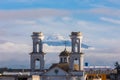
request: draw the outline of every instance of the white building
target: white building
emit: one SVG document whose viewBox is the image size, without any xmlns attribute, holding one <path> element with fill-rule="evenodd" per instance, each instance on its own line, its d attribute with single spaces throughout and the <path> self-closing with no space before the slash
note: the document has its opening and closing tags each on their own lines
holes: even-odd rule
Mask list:
<svg viewBox="0 0 120 80">
<path fill-rule="evenodd" d="M 22 70 L 22 69 L 20 70 L 12 69 L 12 71 L 7 70 L 2 73 L 2 75 L 0 75 L 0 80 L 84 80 L 84 69 L 83 65 L 84 57 L 84 53 L 82 53 L 81 49 L 82 37 L 82 33 L 80 32 L 72 32 L 70 36 L 71 40 L 71 44 L 72 44 L 71 48 L 71 52 L 68 52 L 66 49 L 59 54 L 59 63 L 53 63 L 50 67 L 49 69 L 45 69 L 45 64 L 44 66 L 45 62 L 44 59 L 45 53 L 43 51 L 43 44 L 42 42 L 44 38 L 44 36 L 42 32 L 33 32 L 32 38 L 33 40 L 33 50 L 31 54 L 30 52 L 30 60 L 31 66 L 30 64 L 31 69 Z M 40 65 L 39 69 L 35 67 L 37 66 L 36 65 L 39 61 L 39 65 Z"/>
<path fill-rule="evenodd" d="M 84 61 L 83 63 L 84 59 L 84 53 L 81 52 L 82 35 L 82 33 L 80 32 L 72 32 L 70 36 L 71 40 L 71 44 L 72 44 L 71 48 L 71 52 L 68 52 L 66 49 L 60 53 L 59 58 L 60 58 L 60 62 L 55 64 L 51 64 L 53 65 L 48 69 L 47 70 L 45 69 L 44 68 L 45 61 L 44 60 L 45 53 L 43 52 L 43 48 L 42 44 L 43 46 L 42 40 L 43 42 L 44 37 L 43 33 L 39 32 L 33 32 L 32 38 L 33 40 L 33 51 L 34 52 L 30 53 L 31 67 L 31 75 L 35 75 L 39 76 L 40 80 L 84 80 Z M 39 71 L 37 68 L 36 70 L 36 68 L 36 61 L 39 61 L 40 65 Z M 75 63 L 76 62 L 78 63 Z"/>
</svg>

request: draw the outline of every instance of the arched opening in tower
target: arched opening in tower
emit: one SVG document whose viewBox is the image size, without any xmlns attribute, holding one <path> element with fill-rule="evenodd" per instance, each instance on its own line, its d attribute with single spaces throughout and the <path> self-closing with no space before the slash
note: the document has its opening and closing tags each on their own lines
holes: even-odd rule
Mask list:
<svg viewBox="0 0 120 80">
<path fill-rule="evenodd" d="M 79 52 L 80 46 L 79 48 L 80 42 L 78 38 L 75 43 L 75 52 Z"/>
<path fill-rule="evenodd" d="M 39 52 L 39 44 L 35 45 L 37 46 L 37 52 Z"/>
<path fill-rule="evenodd" d="M 79 59 L 75 58 L 77 59 L 74 59 L 74 70 L 79 70 Z"/>
<path fill-rule="evenodd" d="M 35 61 L 35 68 L 36 70 L 40 69 L 40 61 L 41 60 L 37 59 Z"/>
<path fill-rule="evenodd" d="M 75 44 L 75 52 L 79 51 L 77 49 L 77 44 Z"/>
</svg>

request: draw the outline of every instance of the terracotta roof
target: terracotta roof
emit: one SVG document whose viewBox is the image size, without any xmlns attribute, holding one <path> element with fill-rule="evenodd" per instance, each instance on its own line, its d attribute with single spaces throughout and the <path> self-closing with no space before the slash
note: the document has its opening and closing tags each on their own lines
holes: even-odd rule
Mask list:
<svg viewBox="0 0 120 80">
<path fill-rule="evenodd" d="M 61 52 L 59 56 L 69 56 L 70 52 L 68 52 L 65 48 L 65 50 Z"/>
<path fill-rule="evenodd" d="M 62 69 L 67 72 L 70 70 L 69 67 L 69 63 L 55 63 L 57 64 L 53 64 L 49 69 L 51 69 L 55 67 L 58 67 Z M 74 69 L 75 71 L 79 70 L 79 66 L 76 64 L 74 64 Z"/>
<path fill-rule="evenodd" d="M 69 68 L 69 64 L 67 63 L 55 63 L 57 64 L 53 64 L 50 68 L 50 69 L 56 67 L 56 66 L 62 69 L 63 69 L 63 70 L 68 72 Z"/>
</svg>

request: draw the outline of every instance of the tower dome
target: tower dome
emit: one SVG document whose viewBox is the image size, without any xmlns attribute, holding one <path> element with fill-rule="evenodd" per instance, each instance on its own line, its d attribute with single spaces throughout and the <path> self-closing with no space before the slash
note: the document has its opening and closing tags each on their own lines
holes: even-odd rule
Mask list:
<svg viewBox="0 0 120 80">
<path fill-rule="evenodd" d="M 60 58 L 60 63 L 69 63 L 69 58 L 70 52 L 67 51 L 65 47 L 65 50 L 61 52 L 59 56 Z"/>
<path fill-rule="evenodd" d="M 70 52 L 65 49 L 65 50 L 61 52 L 59 56 L 69 56 Z"/>
</svg>

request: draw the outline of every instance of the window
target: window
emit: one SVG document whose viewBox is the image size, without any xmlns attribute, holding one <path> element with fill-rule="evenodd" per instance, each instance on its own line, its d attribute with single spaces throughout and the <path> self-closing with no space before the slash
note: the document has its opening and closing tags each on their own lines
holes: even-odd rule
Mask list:
<svg viewBox="0 0 120 80">
<path fill-rule="evenodd" d="M 62 58 L 60 58 L 60 62 L 62 62 Z"/>
<path fill-rule="evenodd" d="M 64 62 L 67 62 L 67 60 L 68 59 L 64 58 Z"/>
</svg>

